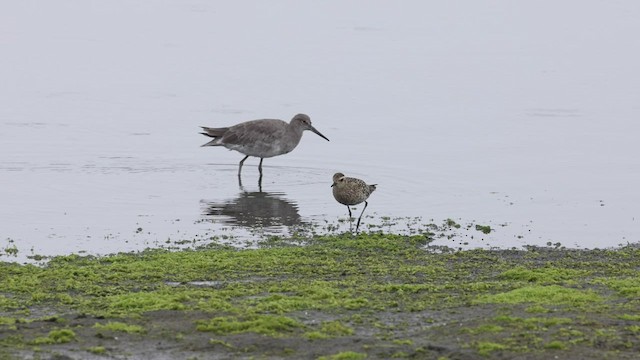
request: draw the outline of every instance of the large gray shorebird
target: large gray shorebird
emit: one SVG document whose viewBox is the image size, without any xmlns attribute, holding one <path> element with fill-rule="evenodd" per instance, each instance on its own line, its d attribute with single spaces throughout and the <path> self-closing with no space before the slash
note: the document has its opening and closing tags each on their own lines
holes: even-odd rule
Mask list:
<svg viewBox="0 0 640 360">
<path fill-rule="evenodd" d="M 347 206 L 350 220 L 352 215 L 350 205 L 356 205 L 364 202 L 365 204 L 357 223 L 356 232 L 357 232 L 360 224 L 361 218 L 365 210 L 368 205 L 367 200 L 371 193 L 376 190 L 377 184 L 369 185 L 363 180 L 355 178 L 347 177 L 342 173 L 337 173 L 333 175 L 333 184 L 331 185 L 334 198 L 340 203 Z"/>
<path fill-rule="evenodd" d="M 262 165 L 263 159 L 289 153 L 298 145 L 305 130 L 311 131 L 328 141 L 330 140 L 313 127 L 309 116 L 305 114 L 296 114 L 289 123 L 278 119 L 262 119 L 243 122 L 230 127 L 218 128 L 202 127 L 205 132 L 201 133 L 214 139 L 201 146 L 223 146 L 231 150 L 235 150 L 246 155 L 239 163 L 238 175 L 240 178 L 243 162 L 250 156 L 261 158 L 258 169 L 262 179 Z"/>
</svg>

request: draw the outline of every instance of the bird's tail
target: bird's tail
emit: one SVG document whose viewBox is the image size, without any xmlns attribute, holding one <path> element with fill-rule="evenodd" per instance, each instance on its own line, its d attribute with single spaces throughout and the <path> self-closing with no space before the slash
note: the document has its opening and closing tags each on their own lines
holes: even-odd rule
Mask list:
<svg viewBox="0 0 640 360">
<path fill-rule="evenodd" d="M 224 135 L 229 129 L 230 128 L 220 128 L 200 127 L 205 131 L 200 134 L 202 134 L 211 137 L 220 137 Z"/>
<path fill-rule="evenodd" d="M 218 138 L 214 138 L 214 139 L 202 145 L 201 146 L 201 147 L 210 146 L 215 146 L 220 144 L 216 143 L 218 142 Z"/>
<path fill-rule="evenodd" d="M 201 146 L 214 146 L 219 145 L 218 141 L 224 134 L 230 128 L 215 128 L 203 127 L 201 128 L 205 131 L 200 133 L 206 136 L 211 137 L 214 139 L 203 145 Z"/>
<path fill-rule="evenodd" d="M 377 184 L 371 184 L 373 185 L 368 185 L 369 187 L 369 193 L 371 193 L 376 190 Z"/>
</svg>

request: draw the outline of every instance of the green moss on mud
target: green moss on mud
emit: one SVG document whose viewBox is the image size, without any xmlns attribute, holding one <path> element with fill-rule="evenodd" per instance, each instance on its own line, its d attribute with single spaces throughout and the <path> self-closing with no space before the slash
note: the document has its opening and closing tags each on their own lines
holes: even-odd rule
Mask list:
<svg viewBox="0 0 640 360">
<path fill-rule="evenodd" d="M 270 315 L 254 315 L 243 317 L 216 317 L 206 321 L 199 321 L 196 327 L 198 331 L 209 331 L 219 335 L 234 334 L 250 332 L 272 336 L 281 336 L 292 332 L 297 328 L 304 327 L 301 323 L 289 317 Z"/>
<path fill-rule="evenodd" d="M 344 351 L 346 352 L 342 352 L 332 355 L 319 357 L 318 360 L 360 360 L 368 358 L 366 357 L 368 356 L 364 353 L 360 353 L 351 351 Z"/>
<path fill-rule="evenodd" d="M 546 284 L 567 283 L 571 283 L 573 279 L 588 276 L 590 272 L 588 270 L 551 267 L 529 269 L 522 266 L 518 266 L 502 273 L 500 277 L 507 280 L 522 281 L 531 283 Z"/>
<path fill-rule="evenodd" d="M 16 318 L 10 317 L 0 317 L 0 326 L 7 326 L 11 328 L 15 328 L 15 325 L 18 320 Z"/>
<path fill-rule="evenodd" d="M 495 351 L 504 350 L 508 348 L 506 345 L 501 344 L 493 342 L 485 341 L 481 341 L 476 345 L 479 354 L 485 356 L 489 355 L 493 352 Z"/>
<path fill-rule="evenodd" d="M 93 346 L 95 347 L 90 347 L 86 349 L 89 352 L 98 355 L 102 355 L 106 354 L 106 348 L 103 346 Z"/>
<path fill-rule="evenodd" d="M 490 226 L 486 225 L 486 226 L 476 224 L 475 227 L 475 229 L 485 234 L 489 234 L 492 230 Z"/>
<path fill-rule="evenodd" d="M 195 337 L 204 336 L 209 347 L 212 333 L 231 346 L 215 346 L 217 351 L 260 354 L 261 339 L 267 337 L 275 356 L 307 357 L 332 356 L 410 357 L 455 358 L 464 353 L 487 355 L 498 352 L 509 358 L 524 353 L 542 354 L 566 350 L 620 357 L 640 351 L 638 328 L 640 250 L 634 246 L 613 250 L 577 250 L 538 248 L 516 250 L 430 251 L 428 235 L 404 236 L 376 233 L 359 235 L 321 236 L 290 242 L 282 238 L 261 248 L 242 250 L 221 246 L 177 252 L 157 250 L 100 257 L 58 256 L 42 267 L 0 263 L 0 353 L 46 346 L 82 336 L 95 337 L 96 330 L 118 331 L 118 337 L 133 336 L 189 343 Z M 42 314 L 71 314 L 64 330 L 75 335 L 57 337 L 59 322 L 47 320 Z M 84 349 L 103 346 L 112 354 L 114 345 L 85 343 Z M 42 337 L 43 332 L 34 335 L 39 326 L 56 333 Z M 311 352 L 323 346 L 331 351 Z M 354 339 L 350 346 L 344 339 Z"/>
<path fill-rule="evenodd" d="M 101 330 L 105 330 L 117 332 L 132 333 L 143 333 L 145 329 L 141 326 L 137 325 L 133 325 L 115 321 L 110 321 L 104 324 L 98 323 L 97 322 L 94 326 L 95 329 Z"/>
<path fill-rule="evenodd" d="M 325 339 L 343 336 L 353 335 L 354 331 L 351 327 L 345 325 L 339 321 L 328 321 L 321 324 L 319 331 L 312 331 L 305 334 L 306 337 L 312 340 Z"/>
<path fill-rule="evenodd" d="M 511 304 L 528 303 L 545 304 L 568 305 L 575 306 L 602 302 L 603 298 L 592 290 L 581 290 L 554 285 L 548 286 L 527 286 L 502 293 L 481 296 L 475 301 L 479 303 L 502 303 Z"/>
<path fill-rule="evenodd" d="M 43 337 L 38 337 L 31 342 L 36 345 L 52 344 L 56 344 L 67 343 L 76 340 L 76 335 L 74 331 L 70 329 L 59 329 L 57 330 L 53 330 L 49 332 L 47 336 Z"/>
</svg>

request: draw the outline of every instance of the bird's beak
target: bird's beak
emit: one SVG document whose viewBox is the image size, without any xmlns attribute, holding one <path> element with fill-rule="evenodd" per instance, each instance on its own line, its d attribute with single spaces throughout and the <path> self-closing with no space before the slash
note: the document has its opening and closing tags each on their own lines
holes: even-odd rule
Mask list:
<svg viewBox="0 0 640 360">
<path fill-rule="evenodd" d="M 312 126 L 310 126 L 310 130 L 326 140 L 328 141 L 330 140 L 326 137 L 316 129 Z"/>
<path fill-rule="evenodd" d="M 331 186 L 332 187 L 334 187 L 336 185 L 335 181 Z"/>
</svg>

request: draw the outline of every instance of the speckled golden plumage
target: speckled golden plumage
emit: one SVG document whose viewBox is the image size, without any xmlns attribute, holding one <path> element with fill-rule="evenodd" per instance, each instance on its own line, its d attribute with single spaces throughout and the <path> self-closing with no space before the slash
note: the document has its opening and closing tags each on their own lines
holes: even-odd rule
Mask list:
<svg viewBox="0 0 640 360">
<path fill-rule="evenodd" d="M 365 204 L 356 226 L 356 233 L 358 230 L 362 215 L 368 205 L 367 200 L 371 193 L 376 190 L 376 184 L 370 185 L 366 184 L 363 180 L 355 178 L 347 177 L 342 173 L 337 173 L 333 175 L 333 181 L 332 188 L 334 198 L 340 203 L 347 206 L 350 219 L 352 215 L 350 205 L 356 205 L 364 202 Z"/>
</svg>

